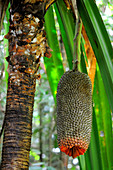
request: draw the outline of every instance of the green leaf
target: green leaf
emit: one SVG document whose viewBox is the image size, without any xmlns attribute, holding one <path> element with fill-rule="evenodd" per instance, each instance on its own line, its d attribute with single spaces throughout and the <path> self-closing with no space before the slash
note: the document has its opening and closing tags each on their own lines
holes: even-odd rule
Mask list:
<svg viewBox="0 0 113 170">
<path fill-rule="evenodd" d="M 80 155 L 79 158 L 79 159 L 81 170 L 86 170 L 85 157 L 84 155 Z"/>
<path fill-rule="evenodd" d="M 51 90 L 52 94 L 54 98 L 55 104 L 56 102 L 56 94 L 58 82 L 57 73 L 53 60 L 52 56 L 51 58 L 45 58 L 44 56 L 44 62 L 46 70 L 47 75 Z"/>
<path fill-rule="evenodd" d="M 73 62 L 73 42 L 74 36 L 75 24 L 72 14 L 69 10 L 67 10 L 66 6 L 63 1 L 59 0 L 58 0 L 54 6 L 58 21 L 61 33 L 61 34 L 63 41 L 67 56 L 68 64 L 69 64 L 69 68 L 72 69 L 73 67 L 72 60 Z"/>
<path fill-rule="evenodd" d="M 54 17 L 53 12 L 53 11 L 52 7 L 50 7 L 45 16 L 45 27 L 47 38 L 48 43 L 50 47 L 53 51 L 52 52 L 52 57 L 50 58 L 45 58 L 44 56 L 44 61 L 46 69 L 49 82 L 50 86 L 55 102 L 56 104 L 56 98 L 57 86 L 60 79 L 64 72 L 62 61 L 62 57 L 60 52 L 59 43 L 57 38 L 57 34 L 56 30 Z"/>
<path fill-rule="evenodd" d="M 111 111 L 108 100 L 106 94 L 105 90 L 101 76 L 98 66 L 97 65 L 97 70 L 95 82 L 94 95 L 95 112 L 96 114 L 98 124 L 99 136 L 101 150 L 101 154 L 103 166 L 103 169 L 112 169 L 113 165 L 113 156 L 112 158 L 113 148 L 112 131 L 112 124 Z"/>
<path fill-rule="evenodd" d="M 100 151 L 99 141 L 99 137 L 98 133 L 97 124 L 95 112 L 94 108 L 93 107 L 93 111 L 92 116 L 93 114 L 92 128 L 91 139 L 89 147 L 87 151 L 84 155 L 85 155 L 86 169 L 89 170 L 95 169 L 98 170 L 102 170 L 102 165 Z M 87 72 L 85 62 L 85 54 L 84 52 L 84 56 L 83 53 L 84 49 L 83 45 L 84 45 L 82 41 L 81 48 L 82 46 L 81 51 L 81 67 L 83 72 L 87 74 Z"/>
<path fill-rule="evenodd" d="M 97 126 L 97 124 L 95 112 L 93 107 L 93 120 L 92 129 L 91 140 L 89 148 L 89 153 L 91 164 L 91 169 L 102 170 L 102 161 L 100 153 L 99 138 Z"/>
<path fill-rule="evenodd" d="M 8 40 L 4 38 L 4 48 L 6 52 L 6 56 L 4 57 L 5 69 L 5 78 L 7 83 L 8 79 L 8 71 L 7 73 L 8 62 L 6 61 L 6 57 L 10 56 L 9 55 L 8 44 L 9 46 Z M 4 33 L 5 35 L 9 32 L 9 28 L 10 22 L 9 21 L 10 15 L 9 10 L 10 6 L 10 2 L 6 11 L 6 16 L 5 16 L 3 25 L 5 30 L 3 31 L 5 31 Z"/>
<path fill-rule="evenodd" d="M 58 76 L 58 80 L 59 80 L 61 76 L 64 72 L 62 61 L 62 58 L 59 46 L 58 37 L 57 39 L 57 34 L 56 30 L 54 17 L 53 12 L 53 10 L 51 6 L 48 12 L 47 10 L 47 12 L 45 16 L 45 28 L 47 37 L 48 43 L 50 47 L 53 51 L 51 52 L 52 54 L 53 61 L 55 65 L 57 72 Z"/>
<path fill-rule="evenodd" d="M 112 47 L 110 42 L 109 37 L 106 30 L 104 25 L 97 7 L 94 1 L 88 0 L 77 0 L 77 6 L 84 25 L 88 36 L 95 54 L 100 70 L 101 74 L 104 84 L 105 88 L 112 111 L 113 111 L 113 103 L 112 105 L 113 97 L 113 59 L 113 52 Z"/>
</svg>

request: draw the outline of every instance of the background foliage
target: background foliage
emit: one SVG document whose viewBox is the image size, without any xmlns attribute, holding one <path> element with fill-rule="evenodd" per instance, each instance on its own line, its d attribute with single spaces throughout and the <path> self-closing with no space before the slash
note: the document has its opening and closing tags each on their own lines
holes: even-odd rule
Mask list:
<svg viewBox="0 0 113 170">
<path fill-rule="evenodd" d="M 69 158 L 65 155 L 61 153 L 57 145 L 56 118 L 56 95 L 57 85 L 62 74 L 69 69 L 72 69 L 73 44 L 75 24 L 73 18 L 72 12 L 68 10 L 62 1 L 58 0 L 48 11 L 45 17 L 45 28 L 49 45 L 53 51 L 51 52 L 53 57 L 49 58 L 45 58 L 41 60 L 40 71 L 41 77 L 40 81 L 37 81 L 34 109 L 33 118 L 33 131 L 31 148 L 30 157 L 30 169 L 46 169 L 50 170 L 67 168 L 70 169 L 79 169 L 88 170 L 93 169 L 99 170 L 103 169 L 105 170 L 113 168 L 113 159 L 112 155 L 113 145 L 113 113 L 110 100 L 109 97 L 112 98 L 113 91 L 112 80 L 110 86 L 112 93 L 106 91 L 105 87 L 106 85 L 102 78 L 102 70 L 100 73 L 100 65 L 96 64 L 96 71 L 94 84 L 93 97 L 93 121 L 92 134 L 90 146 L 88 150 L 85 155 L 75 159 Z M 0 125 L 1 127 L 5 111 L 7 80 L 8 75 L 7 72 L 7 63 L 4 57 L 8 56 L 8 44 L 7 40 L 3 38 L 8 31 L 9 24 L 8 19 L 9 15 L 7 10 L 2 31 L 1 30 L 0 41 L 0 83 L 1 87 L 0 92 Z M 97 5 L 104 22 L 110 38 L 111 43 L 113 46 L 113 5 L 112 1 L 104 0 L 97 0 Z M 86 67 L 85 63 L 86 57 L 84 49 L 84 41 L 82 41 L 81 54 L 81 63 L 82 71 L 86 73 Z M 112 63 L 113 59 L 112 55 L 108 63 Z M 109 73 L 109 69 L 108 71 L 109 75 L 113 75 L 113 72 Z M 2 137 L 0 141 L 2 149 Z M 80 0 L 79 3 L 84 3 L 84 1 Z M 94 29 L 97 29 L 96 25 Z"/>
</svg>

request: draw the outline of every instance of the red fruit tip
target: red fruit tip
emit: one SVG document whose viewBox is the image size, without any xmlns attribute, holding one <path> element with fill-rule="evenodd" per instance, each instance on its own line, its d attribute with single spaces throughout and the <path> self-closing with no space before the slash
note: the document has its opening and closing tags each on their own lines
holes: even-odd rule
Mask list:
<svg viewBox="0 0 113 170">
<path fill-rule="evenodd" d="M 86 150 L 83 148 L 79 146 L 74 146 L 71 148 L 66 147 L 62 145 L 60 148 L 61 151 L 68 155 L 73 157 L 74 158 L 75 158 L 80 155 L 83 155 L 84 154 Z"/>
</svg>

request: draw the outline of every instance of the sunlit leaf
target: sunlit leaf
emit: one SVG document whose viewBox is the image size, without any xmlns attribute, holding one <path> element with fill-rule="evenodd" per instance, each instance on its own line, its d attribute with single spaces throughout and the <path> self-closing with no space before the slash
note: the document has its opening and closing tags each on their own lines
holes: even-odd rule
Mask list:
<svg viewBox="0 0 113 170">
<path fill-rule="evenodd" d="M 113 97 L 113 58 L 113 52 L 111 44 L 107 32 L 103 23 L 97 7 L 94 1 L 86 0 L 88 1 L 82 0 L 77 0 L 77 4 L 79 12 L 86 30 L 88 36 L 95 54 L 99 67 L 104 84 L 105 88 L 112 111 L 113 111 L 113 103 L 112 105 Z"/>
<path fill-rule="evenodd" d="M 56 31 L 54 18 L 53 11 L 52 7 L 50 7 L 50 8 L 47 12 L 45 16 L 45 28 L 47 36 L 48 43 L 50 47 L 53 51 L 52 52 L 52 57 L 50 58 L 44 58 L 44 61 L 47 73 L 48 78 L 50 85 L 51 90 L 55 101 L 56 103 L 56 96 L 57 90 L 57 86 L 61 76 L 63 75 L 64 71 L 62 61 L 62 57 L 60 51 L 59 44 L 57 36 L 57 32 Z"/>
</svg>

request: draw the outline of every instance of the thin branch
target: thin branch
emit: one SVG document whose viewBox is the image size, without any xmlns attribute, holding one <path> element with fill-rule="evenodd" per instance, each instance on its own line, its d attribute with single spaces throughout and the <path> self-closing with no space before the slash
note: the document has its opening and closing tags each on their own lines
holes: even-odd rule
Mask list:
<svg viewBox="0 0 113 170">
<path fill-rule="evenodd" d="M 73 59 L 73 70 L 75 71 L 80 70 L 80 65 L 78 69 L 78 65 L 80 62 L 80 49 L 81 37 L 82 23 L 82 22 L 79 15 L 78 14 L 78 18 L 77 19 L 75 33 L 74 44 Z"/>
</svg>

